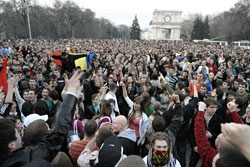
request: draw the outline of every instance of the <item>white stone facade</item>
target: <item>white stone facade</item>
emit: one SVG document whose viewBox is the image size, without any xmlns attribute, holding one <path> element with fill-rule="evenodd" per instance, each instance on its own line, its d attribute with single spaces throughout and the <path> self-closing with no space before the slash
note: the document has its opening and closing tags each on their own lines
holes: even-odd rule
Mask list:
<svg viewBox="0 0 250 167">
<path fill-rule="evenodd" d="M 180 40 L 180 32 L 182 19 L 181 16 L 182 12 L 180 11 L 160 10 L 155 10 L 153 14 L 153 19 L 150 24 L 149 29 L 150 30 L 142 32 L 142 36 L 141 37 L 142 39 L 151 40 Z"/>
</svg>

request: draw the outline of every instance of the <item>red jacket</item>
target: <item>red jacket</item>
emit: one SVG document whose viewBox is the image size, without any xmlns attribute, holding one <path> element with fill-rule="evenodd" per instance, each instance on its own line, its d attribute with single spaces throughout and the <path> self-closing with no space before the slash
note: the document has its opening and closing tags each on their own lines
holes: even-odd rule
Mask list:
<svg viewBox="0 0 250 167">
<path fill-rule="evenodd" d="M 236 123 L 243 124 L 243 121 L 240 116 L 236 111 L 232 112 L 227 112 L 226 117 L 226 121 L 227 121 L 229 116 L 231 116 L 234 122 Z"/>
<path fill-rule="evenodd" d="M 213 159 L 218 152 L 218 151 L 211 146 L 207 138 L 206 133 L 204 122 L 204 112 L 200 111 L 199 110 L 195 119 L 194 133 L 195 137 L 196 145 L 197 145 L 199 154 L 202 160 L 202 167 L 212 167 L 212 163 Z"/>
<path fill-rule="evenodd" d="M 209 68 L 209 72 L 213 72 L 216 76 L 217 70 L 217 66 L 215 65 L 211 66 L 209 63 L 208 68 Z"/>
</svg>

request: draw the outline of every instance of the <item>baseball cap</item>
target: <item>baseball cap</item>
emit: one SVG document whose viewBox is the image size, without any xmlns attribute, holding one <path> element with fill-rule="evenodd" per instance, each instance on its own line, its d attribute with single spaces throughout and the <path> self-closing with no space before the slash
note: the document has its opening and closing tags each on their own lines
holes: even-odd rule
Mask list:
<svg viewBox="0 0 250 167">
<path fill-rule="evenodd" d="M 41 120 L 39 119 L 46 121 L 48 120 L 48 115 L 43 115 L 41 116 L 37 114 L 31 114 L 27 116 L 24 120 L 24 126 L 27 127 L 33 122 L 37 120 Z"/>
<path fill-rule="evenodd" d="M 118 166 L 119 162 L 122 160 L 123 154 L 123 149 L 122 144 L 120 140 L 117 136 L 111 136 L 107 138 L 106 138 L 100 149 L 98 156 L 98 167 L 114 167 Z"/>
</svg>

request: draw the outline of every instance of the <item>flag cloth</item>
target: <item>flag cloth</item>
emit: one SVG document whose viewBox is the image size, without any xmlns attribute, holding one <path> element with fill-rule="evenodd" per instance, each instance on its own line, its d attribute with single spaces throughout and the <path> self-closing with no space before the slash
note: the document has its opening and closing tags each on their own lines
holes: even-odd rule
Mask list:
<svg viewBox="0 0 250 167">
<path fill-rule="evenodd" d="M 65 46 L 64 51 L 72 51 L 72 47 L 66 47 Z"/>
<path fill-rule="evenodd" d="M 61 67 L 62 67 L 62 63 L 60 59 L 57 59 L 53 58 L 54 62 Z M 61 56 L 61 52 L 52 52 L 52 55 L 55 56 Z"/>
<path fill-rule="evenodd" d="M 87 57 L 87 66 L 88 70 L 90 66 L 90 60 L 97 54 L 95 53 L 90 53 Z"/>
<path fill-rule="evenodd" d="M 180 62 L 184 60 L 185 56 L 181 57 L 176 57 L 176 61 L 177 60 Z"/>
<path fill-rule="evenodd" d="M 3 91 L 6 95 L 7 93 L 8 87 L 6 74 L 7 68 L 7 59 L 5 58 L 1 59 L 0 58 L 0 62 L 4 64 L 2 64 L 2 69 L 0 71 L 0 87 L 3 87 Z"/>
<path fill-rule="evenodd" d="M 78 66 L 82 69 L 80 70 L 85 70 L 85 71 L 89 69 L 90 65 L 90 60 L 97 54 L 93 53 L 91 53 L 85 57 L 80 58 L 75 60 L 75 66 L 78 67 Z"/>
</svg>

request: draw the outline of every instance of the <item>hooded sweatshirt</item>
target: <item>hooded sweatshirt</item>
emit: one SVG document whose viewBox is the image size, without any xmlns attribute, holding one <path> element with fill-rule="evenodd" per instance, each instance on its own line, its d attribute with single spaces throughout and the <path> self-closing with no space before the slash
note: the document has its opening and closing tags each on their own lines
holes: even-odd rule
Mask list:
<svg viewBox="0 0 250 167">
<path fill-rule="evenodd" d="M 136 154 L 136 142 L 137 138 L 136 137 L 135 130 L 129 129 L 129 128 L 124 131 L 121 132 L 116 136 L 119 137 L 122 143 L 124 149 L 123 154 L 128 155 L 126 156 Z"/>
</svg>

